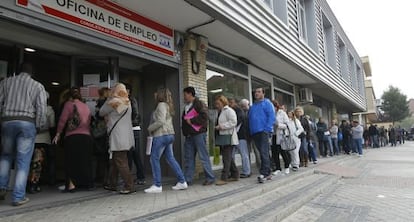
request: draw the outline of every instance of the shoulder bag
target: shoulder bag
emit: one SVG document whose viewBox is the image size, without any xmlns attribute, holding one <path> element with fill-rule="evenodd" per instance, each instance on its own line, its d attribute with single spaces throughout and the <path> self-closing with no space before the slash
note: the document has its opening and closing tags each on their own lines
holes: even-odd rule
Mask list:
<svg viewBox="0 0 414 222">
<path fill-rule="evenodd" d="M 67 128 L 66 128 L 68 132 L 72 131 L 78 128 L 80 124 L 81 120 L 80 115 L 78 111 L 77 107 L 75 103 L 73 103 L 73 111 L 71 115 L 67 121 Z"/>
<path fill-rule="evenodd" d="M 296 148 L 296 144 L 294 140 L 292 135 L 291 135 L 288 124 L 286 124 L 287 128 L 288 129 L 283 130 L 282 132 L 281 147 L 282 150 L 287 151 L 295 150 Z M 289 132 L 290 133 L 286 133 L 286 130 L 288 130 Z"/>
</svg>

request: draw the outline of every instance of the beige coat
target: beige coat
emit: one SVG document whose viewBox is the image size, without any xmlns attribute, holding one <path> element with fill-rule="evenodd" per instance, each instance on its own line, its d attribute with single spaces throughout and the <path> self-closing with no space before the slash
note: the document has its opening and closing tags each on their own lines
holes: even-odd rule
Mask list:
<svg viewBox="0 0 414 222">
<path fill-rule="evenodd" d="M 228 106 L 224 106 L 218 118 L 218 124 L 222 130 L 218 131 L 220 135 L 232 135 L 232 145 L 238 145 L 239 143 L 236 127 L 237 123 L 237 116 L 234 110 Z"/>
<path fill-rule="evenodd" d="M 157 137 L 167 135 L 171 135 L 175 134 L 173 125 L 172 121 L 172 117 L 170 113 L 168 104 L 164 102 L 159 102 L 156 109 L 153 114 L 153 122 L 149 125 L 148 130 L 153 137 Z"/>
</svg>

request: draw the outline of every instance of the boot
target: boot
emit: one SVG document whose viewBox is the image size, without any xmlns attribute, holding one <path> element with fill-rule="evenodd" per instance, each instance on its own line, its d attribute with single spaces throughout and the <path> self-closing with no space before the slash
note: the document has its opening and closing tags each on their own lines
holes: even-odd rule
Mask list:
<svg viewBox="0 0 414 222">
<path fill-rule="evenodd" d="M 308 158 L 306 157 L 304 157 L 304 167 L 308 167 Z"/>
</svg>

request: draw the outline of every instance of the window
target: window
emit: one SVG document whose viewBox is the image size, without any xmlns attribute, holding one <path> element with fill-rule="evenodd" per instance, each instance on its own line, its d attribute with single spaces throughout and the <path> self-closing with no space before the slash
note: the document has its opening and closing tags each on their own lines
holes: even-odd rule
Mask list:
<svg viewBox="0 0 414 222">
<path fill-rule="evenodd" d="M 234 98 L 237 100 L 245 99 L 249 99 L 249 91 L 248 82 L 247 78 L 240 77 L 240 76 L 221 71 L 210 67 L 207 69 L 206 76 L 207 81 L 208 99 L 209 109 L 214 109 L 214 103 L 215 97 L 219 95 L 223 95 L 229 98 Z"/>
<path fill-rule="evenodd" d="M 254 95 L 255 89 L 259 88 L 263 88 L 265 92 L 265 97 L 269 99 L 271 99 L 271 84 L 268 82 L 255 77 L 253 77 L 251 78 L 252 92 L 252 97 L 254 101 Z"/>
<path fill-rule="evenodd" d="M 340 70 L 341 76 L 345 79 L 349 79 L 348 69 L 347 52 L 345 44 L 342 39 L 338 36 L 339 53 L 340 55 Z"/>
<path fill-rule="evenodd" d="M 356 73 L 357 89 L 360 94 L 363 94 L 364 90 L 363 87 L 364 89 L 363 83 L 364 79 L 363 81 L 361 70 L 362 71 L 359 65 L 357 65 L 356 68 Z"/>
<path fill-rule="evenodd" d="M 287 24 L 288 22 L 287 4 L 287 0 L 262 0 L 263 3 L 268 7 L 270 11 L 280 19 L 283 23 Z"/>
<path fill-rule="evenodd" d="M 316 11 L 315 0 L 297 0 L 297 18 L 299 38 L 306 43 L 313 51 L 317 53 L 319 49 L 318 42 L 317 30 L 316 21 Z"/>
<path fill-rule="evenodd" d="M 332 25 L 328 19 L 323 13 L 322 15 L 323 28 L 324 40 L 325 62 L 333 69 L 336 71 L 336 54 L 334 38 L 334 31 Z"/>
<path fill-rule="evenodd" d="M 307 42 L 307 36 L 306 19 L 305 1 L 306 0 L 298 0 L 298 23 L 299 33 L 299 37 L 306 42 Z"/>
<path fill-rule="evenodd" d="M 293 111 L 295 107 L 294 96 L 290 94 L 280 91 L 276 89 L 274 91 L 275 98 L 281 105 L 285 105 L 287 111 Z"/>
<path fill-rule="evenodd" d="M 349 73 L 350 79 L 347 81 L 350 81 L 351 86 L 355 89 L 356 89 L 356 70 L 354 57 L 350 54 L 349 55 L 349 66 L 348 64 L 349 69 Z"/>
</svg>

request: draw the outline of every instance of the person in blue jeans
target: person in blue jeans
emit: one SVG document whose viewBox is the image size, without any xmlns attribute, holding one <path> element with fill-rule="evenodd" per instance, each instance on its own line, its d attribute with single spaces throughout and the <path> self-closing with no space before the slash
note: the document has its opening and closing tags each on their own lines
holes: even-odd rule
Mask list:
<svg viewBox="0 0 414 222">
<path fill-rule="evenodd" d="M 161 176 L 160 157 L 164 154 L 167 162 L 175 173 L 178 181 L 175 186 L 172 187 L 173 190 L 182 190 L 187 189 L 188 186 L 185 180 L 184 175 L 179 165 L 174 156 L 173 149 L 173 143 L 175 138 L 174 133 L 175 135 L 172 119 L 174 112 L 173 102 L 170 90 L 165 88 L 159 88 L 155 94 L 155 99 L 158 104 L 153 114 L 152 121 L 148 128 L 148 130 L 153 137 L 153 141 L 150 159 L 153 175 L 153 185 L 144 191 L 147 193 L 158 193 L 162 192 Z"/>
<path fill-rule="evenodd" d="M 363 154 L 362 148 L 363 136 L 364 129 L 363 128 L 359 123 L 358 121 L 354 120 L 352 124 L 353 125 L 352 130 L 352 134 L 353 144 L 355 148 L 356 151 L 358 152 L 359 156 L 362 156 Z"/>
<path fill-rule="evenodd" d="M 205 179 L 202 185 L 211 185 L 215 183 L 215 176 L 212 169 L 209 152 L 208 153 L 206 142 L 207 135 L 208 115 L 207 106 L 195 96 L 195 88 L 190 86 L 185 88 L 183 91 L 185 106 L 182 116 L 182 132 L 185 137 L 184 148 L 184 160 L 185 164 L 184 173 L 187 183 L 191 185 L 193 182 L 193 178 L 195 171 L 195 159 L 197 151 L 204 171 Z"/>
<path fill-rule="evenodd" d="M 275 110 L 273 105 L 270 100 L 265 98 L 265 93 L 263 88 L 257 88 L 254 93 L 255 99 L 254 103 L 250 109 L 249 114 L 249 121 L 250 133 L 256 146 L 259 150 L 261 159 L 260 175 L 257 182 L 262 183 L 267 180 L 271 180 L 271 167 L 269 155 L 270 143 L 270 139 L 272 135 L 273 130 L 273 126 L 276 120 Z"/>
<path fill-rule="evenodd" d="M 4 200 L 7 193 L 11 165 L 14 157 L 17 163 L 15 182 L 12 195 L 12 204 L 15 206 L 20 206 L 30 201 L 26 196 L 26 187 L 29 170 L 34 148 L 36 133 L 46 123 L 47 101 L 47 94 L 42 84 L 32 79 L 33 67 L 29 64 L 23 64 L 21 67 L 21 73 L 16 76 L 7 78 L 0 83 L 0 104 L 4 104 L 0 108 L 1 122 L 2 152 L 0 158 L 0 200 Z"/>
</svg>

